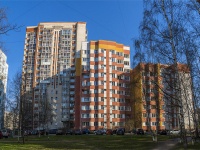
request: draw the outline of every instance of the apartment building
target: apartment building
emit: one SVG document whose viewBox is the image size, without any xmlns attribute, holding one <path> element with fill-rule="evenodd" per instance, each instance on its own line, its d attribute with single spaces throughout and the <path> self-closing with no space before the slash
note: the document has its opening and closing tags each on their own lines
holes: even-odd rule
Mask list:
<svg viewBox="0 0 200 150">
<path fill-rule="evenodd" d="M 108 128 L 112 129 L 116 127 L 124 127 L 126 120 L 131 117 L 130 98 L 129 84 L 130 82 L 130 47 L 111 41 L 101 40 L 97 41 L 83 42 L 82 44 L 82 48 L 76 59 L 75 90 L 76 88 L 75 95 L 75 128 L 88 128 L 91 130 L 95 130 L 101 128 Z"/>
<path fill-rule="evenodd" d="M 75 92 L 75 63 L 76 65 L 75 57 L 77 52 L 81 50 L 81 44 L 83 41 L 87 41 L 87 37 L 86 22 L 47 22 L 45 23 L 39 23 L 38 26 L 30 26 L 26 28 L 26 33 L 24 49 L 23 69 L 22 78 L 23 79 L 22 86 L 22 95 L 25 103 L 23 109 L 24 113 L 28 114 L 26 127 L 32 129 L 44 129 L 42 128 L 56 129 L 65 126 L 71 127 L 74 126 L 75 113 L 74 108 L 74 101 L 75 103 L 74 95 L 70 94 Z"/>
<path fill-rule="evenodd" d="M 159 130 L 166 129 L 170 130 L 175 129 L 179 129 L 180 125 L 180 113 L 182 109 L 182 113 L 184 116 L 182 120 L 186 129 L 189 129 L 189 124 L 192 129 L 194 127 L 193 118 L 192 96 L 191 89 L 191 80 L 189 70 L 186 65 L 182 64 L 177 64 L 177 71 L 175 71 L 175 67 L 172 65 L 157 64 L 147 63 L 140 63 L 131 71 L 131 93 L 133 114 L 135 123 L 135 127 L 142 128 L 149 131 L 152 130 Z M 181 110 L 180 106 L 183 106 Z"/>
<path fill-rule="evenodd" d="M 6 93 L 7 83 L 8 69 L 8 65 L 6 61 L 7 61 L 7 57 L 1 49 L 0 52 L 0 129 L 4 128 L 4 117 L 5 107 Z"/>
</svg>

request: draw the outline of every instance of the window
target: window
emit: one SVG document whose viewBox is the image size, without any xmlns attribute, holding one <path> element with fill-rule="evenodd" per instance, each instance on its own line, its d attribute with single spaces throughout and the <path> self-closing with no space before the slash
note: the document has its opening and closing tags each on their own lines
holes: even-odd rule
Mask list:
<svg viewBox="0 0 200 150">
<path fill-rule="evenodd" d="M 98 91 L 96 88 L 94 91 L 95 94 L 99 92 Z"/>
<path fill-rule="evenodd" d="M 94 108 L 94 110 L 98 110 L 98 106 L 95 105 Z"/>
<path fill-rule="evenodd" d="M 90 117 L 89 114 L 82 114 L 81 117 L 84 118 L 89 118 Z"/>
<path fill-rule="evenodd" d="M 82 122 L 82 126 L 89 126 L 89 122 Z"/>
<path fill-rule="evenodd" d="M 104 109 L 104 105 L 101 105 L 101 109 Z"/>
<path fill-rule="evenodd" d="M 162 117 L 165 117 L 165 113 L 164 114 L 163 112 Z"/>
<path fill-rule="evenodd" d="M 118 72 L 119 71 L 123 71 L 123 68 L 121 67 L 117 67 Z"/>
<path fill-rule="evenodd" d="M 98 114 L 94 114 L 94 118 L 98 118 Z"/>
<path fill-rule="evenodd" d="M 118 59 L 117 62 L 118 63 L 122 64 L 123 62 L 123 60 Z"/>
<path fill-rule="evenodd" d="M 97 70 L 98 70 L 98 65 L 94 65 L 94 69 Z"/>
<path fill-rule="evenodd" d="M 111 62 L 115 62 L 115 58 L 111 58 Z"/>
<path fill-rule="evenodd" d="M 155 126 L 156 124 L 156 122 L 152 122 L 152 126 Z"/>
<path fill-rule="evenodd" d="M 98 54 L 98 50 L 94 50 L 94 53 L 97 54 Z"/>
<path fill-rule="evenodd" d="M 84 63 L 85 62 L 87 61 L 87 58 L 84 58 L 82 59 Z"/>
<path fill-rule="evenodd" d="M 114 54 L 115 54 L 115 50 L 111 50 L 111 53 Z"/>
<path fill-rule="evenodd" d="M 146 119 L 147 115 L 146 113 L 145 113 L 143 113 L 143 117 L 145 117 Z"/>
<path fill-rule="evenodd" d="M 152 113 L 152 117 L 155 118 L 156 116 L 156 114 L 154 113 Z"/>
<path fill-rule="evenodd" d="M 124 54 L 125 59 L 126 58 L 129 58 L 129 55 L 128 54 Z"/>
<path fill-rule="evenodd" d="M 112 97 L 109 99 L 113 102 L 115 102 L 115 98 L 113 97 Z"/>
<path fill-rule="evenodd" d="M 104 101 L 104 97 L 101 97 L 101 101 Z"/>
<path fill-rule="evenodd" d="M 156 105 L 151 105 L 151 109 L 156 109 Z"/>
<path fill-rule="evenodd" d="M 124 65 L 129 65 L 129 61 L 124 61 Z"/>
<path fill-rule="evenodd" d="M 123 116 L 124 115 L 120 114 L 119 113 L 118 118 L 123 118 Z"/>
<path fill-rule="evenodd" d="M 115 78 L 115 74 L 113 73 L 111 73 L 111 77 L 114 78 Z"/>
<path fill-rule="evenodd" d="M 94 101 L 97 102 L 98 102 L 98 98 L 96 97 L 94 97 Z"/>
<path fill-rule="evenodd" d="M 112 106 L 112 109 L 115 110 L 115 106 Z"/>
<path fill-rule="evenodd" d="M 115 66 L 111 66 L 112 70 L 115 70 Z"/>
<path fill-rule="evenodd" d="M 110 84 L 113 86 L 115 86 L 115 82 L 114 81 L 110 81 Z"/>
<path fill-rule="evenodd" d="M 94 61 L 97 62 L 98 62 L 98 58 L 95 58 Z"/>
<path fill-rule="evenodd" d="M 98 73 L 94 73 L 94 77 L 97 78 L 98 78 Z"/>
<path fill-rule="evenodd" d="M 104 126 L 104 122 L 101 122 L 101 126 Z"/>
<path fill-rule="evenodd" d="M 125 76 L 125 80 L 128 80 L 129 82 L 130 78 L 129 76 Z"/>
<path fill-rule="evenodd" d="M 125 107 L 123 106 L 119 106 L 119 110 L 125 110 Z"/>
<path fill-rule="evenodd" d="M 126 101 L 122 98 L 120 98 L 119 97 L 118 102 L 123 103 Z"/>
<path fill-rule="evenodd" d="M 94 122 L 94 126 L 98 126 L 98 122 Z"/>
<path fill-rule="evenodd" d="M 115 90 L 114 89 L 110 89 L 110 93 L 115 94 Z"/>
<path fill-rule="evenodd" d="M 94 85 L 97 86 L 98 86 L 98 81 L 94 81 Z"/>
</svg>

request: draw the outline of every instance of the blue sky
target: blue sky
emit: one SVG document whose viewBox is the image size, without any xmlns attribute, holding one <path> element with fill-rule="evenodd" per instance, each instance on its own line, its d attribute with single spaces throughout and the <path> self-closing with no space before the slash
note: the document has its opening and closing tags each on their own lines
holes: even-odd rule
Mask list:
<svg viewBox="0 0 200 150">
<path fill-rule="evenodd" d="M 33 0 L 35 1 L 25 0 L 22 1 L 18 0 L 1 0 L 0 7 L 6 7 L 7 11 L 8 21 L 13 24 L 22 25 L 21 29 L 17 32 L 11 31 L 7 35 L 0 38 L 1 41 L 5 42 L 5 47 L 6 53 L 8 60 L 7 60 L 9 67 L 9 78 L 11 79 L 18 70 L 21 70 L 23 58 L 25 32 L 26 26 L 37 26 L 41 22 L 55 22 L 59 21 L 66 22 L 72 22 L 83 21 L 87 23 L 88 37 L 88 41 L 93 40 L 108 40 L 115 41 L 122 44 L 130 46 L 132 51 L 134 50 L 133 45 L 133 38 L 137 37 L 139 32 L 138 30 L 139 24 L 142 18 L 142 12 L 143 8 L 142 4 L 142 0 L 59 0 Z"/>
</svg>

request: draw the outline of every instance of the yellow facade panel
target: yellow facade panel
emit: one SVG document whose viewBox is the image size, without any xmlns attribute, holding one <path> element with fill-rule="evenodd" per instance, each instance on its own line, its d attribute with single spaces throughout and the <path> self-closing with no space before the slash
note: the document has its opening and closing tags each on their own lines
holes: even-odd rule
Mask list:
<svg viewBox="0 0 200 150">
<path fill-rule="evenodd" d="M 124 52 L 123 45 L 124 44 L 119 44 L 115 42 L 110 41 L 106 41 L 100 40 L 98 41 L 91 41 L 90 44 L 90 50 L 101 49 L 105 49 L 114 50 L 118 52 Z"/>
<path fill-rule="evenodd" d="M 76 67 L 75 65 L 76 69 L 76 76 L 80 76 L 81 74 L 81 65 L 82 67 L 81 62 L 81 58 L 76 58 Z"/>
</svg>

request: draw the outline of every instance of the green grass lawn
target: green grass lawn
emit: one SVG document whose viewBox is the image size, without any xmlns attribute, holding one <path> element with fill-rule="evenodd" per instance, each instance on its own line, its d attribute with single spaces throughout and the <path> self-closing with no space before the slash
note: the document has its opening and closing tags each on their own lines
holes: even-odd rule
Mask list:
<svg viewBox="0 0 200 150">
<path fill-rule="evenodd" d="M 25 144 L 22 144 L 22 140 L 21 138 L 19 143 L 16 138 L 0 139 L 0 150 L 26 150 L 26 149 L 30 150 L 45 149 L 43 150 L 60 149 L 104 149 L 102 150 L 109 149 L 133 149 L 140 150 L 152 149 L 156 147 L 159 142 L 158 143 L 152 142 L 152 138 L 151 136 L 127 135 L 122 136 L 116 135 L 64 135 L 50 135 L 48 140 L 48 136 L 43 136 L 39 137 L 35 136 L 29 136 L 25 138 Z M 167 136 L 159 136 L 157 141 L 164 141 L 169 139 L 169 137 Z"/>
<path fill-rule="evenodd" d="M 122 136 L 112 135 L 110 136 L 102 135 L 96 136 L 98 135 L 65 135 L 61 136 L 57 135 L 50 135 L 48 140 L 47 136 L 36 137 L 32 136 L 26 137 L 25 144 L 22 144 L 22 139 L 20 139 L 20 143 L 19 141 L 18 143 L 16 138 L 1 139 L 0 142 L 0 150 L 9 150 L 7 149 L 17 150 L 30 149 L 28 150 L 43 149 L 49 150 L 52 149 L 147 149 L 152 148 L 156 146 L 156 143 L 152 142 L 152 138 L 149 136 L 136 136 L 130 135 Z M 160 138 L 160 140 L 164 140 L 164 138 Z"/>
</svg>

